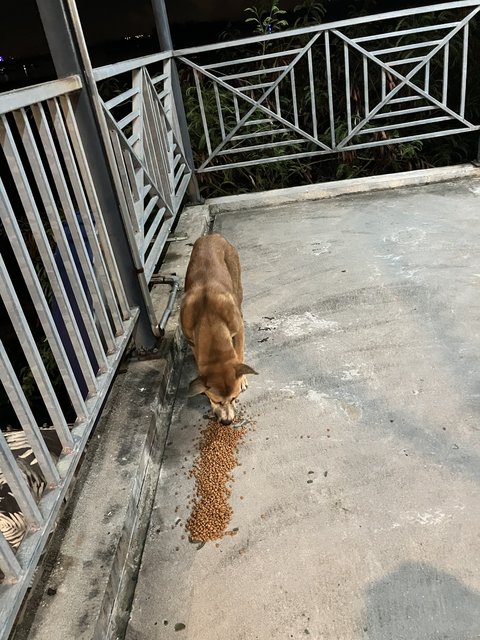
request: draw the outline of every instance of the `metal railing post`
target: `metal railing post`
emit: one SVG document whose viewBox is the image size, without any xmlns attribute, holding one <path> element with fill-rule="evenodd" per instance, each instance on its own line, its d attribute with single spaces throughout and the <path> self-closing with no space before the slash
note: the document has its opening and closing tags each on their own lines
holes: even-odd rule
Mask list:
<svg viewBox="0 0 480 640">
<path fill-rule="evenodd" d="M 187 122 L 183 100 L 176 63 L 175 59 L 172 59 L 172 83 L 173 101 L 177 114 L 179 126 L 185 154 L 185 158 L 192 172 L 192 176 L 189 184 L 188 191 L 191 200 L 196 204 L 203 203 L 204 201 L 200 194 L 197 178 L 194 169 L 194 162 Z M 165 0 L 151 0 L 160 47 L 162 51 L 173 51 L 173 46 L 169 24 L 168 15 L 166 9 Z"/>
<path fill-rule="evenodd" d="M 152 330 L 152 321 L 147 302 L 138 277 L 136 267 L 122 218 L 105 148 L 94 109 L 85 67 L 80 58 L 78 44 L 75 32 L 72 28 L 63 0 L 36 0 L 51 55 L 59 78 L 74 74 L 81 76 L 83 86 L 75 106 L 75 115 L 106 226 L 121 278 L 129 304 L 133 307 L 138 307 L 140 312 L 134 335 L 137 348 L 152 349 L 157 341 Z"/>
</svg>

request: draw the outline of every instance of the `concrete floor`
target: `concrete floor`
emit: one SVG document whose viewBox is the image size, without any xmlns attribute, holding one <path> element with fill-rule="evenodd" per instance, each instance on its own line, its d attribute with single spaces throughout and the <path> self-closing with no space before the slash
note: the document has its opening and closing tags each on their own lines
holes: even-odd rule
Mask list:
<svg viewBox="0 0 480 640">
<path fill-rule="evenodd" d="M 242 406 L 258 425 L 242 446 L 231 503 L 238 535 L 198 549 L 185 538 L 176 518 L 186 519 L 192 485 L 185 475 L 196 453 L 193 442 L 208 406 L 203 398 L 186 400 L 186 387 L 193 374 L 191 359 L 185 364 L 137 586 L 126 640 L 169 638 L 196 640 L 270 640 L 310 638 L 314 640 L 470 640 L 480 637 L 480 366 L 479 318 L 480 312 L 480 182 L 479 178 L 261 209 L 219 215 L 214 226 L 238 247 L 243 267 L 247 362 L 260 372 L 242 398 Z"/>
</svg>

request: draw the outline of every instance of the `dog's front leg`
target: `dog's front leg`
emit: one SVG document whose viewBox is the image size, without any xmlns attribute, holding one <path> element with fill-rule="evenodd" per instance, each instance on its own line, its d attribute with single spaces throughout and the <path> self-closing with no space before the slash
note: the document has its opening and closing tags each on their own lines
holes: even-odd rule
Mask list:
<svg viewBox="0 0 480 640">
<path fill-rule="evenodd" d="M 239 329 L 238 333 L 232 338 L 233 345 L 239 362 L 243 364 L 244 358 L 244 327 L 242 322 Z M 243 375 L 241 381 L 241 392 L 245 391 L 248 387 L 248 383 L 246 375 Z"/>
</svg>

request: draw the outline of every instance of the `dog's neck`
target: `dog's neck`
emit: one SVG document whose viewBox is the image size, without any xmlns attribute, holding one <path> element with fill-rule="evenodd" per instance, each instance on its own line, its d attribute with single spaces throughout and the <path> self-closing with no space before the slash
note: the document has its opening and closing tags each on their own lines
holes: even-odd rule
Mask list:
<svg viewBox="0 0 480 640">
<path fill-rule="evenodd" d="M 212 364 L 220 362 L 225 364 L 230 362 L 235 363 L 237 358 L 230 333 L 225 325 L 217 327 L 212 331 L 210 326 L 203 325 L 199 327 L 197 336 L 195 341 L 196 345 L 202 345 L 201 349 L 195 349 L 195 354 L 197 365 L 201 375 L 203 368 L 211 368 Z"/>
</svg>

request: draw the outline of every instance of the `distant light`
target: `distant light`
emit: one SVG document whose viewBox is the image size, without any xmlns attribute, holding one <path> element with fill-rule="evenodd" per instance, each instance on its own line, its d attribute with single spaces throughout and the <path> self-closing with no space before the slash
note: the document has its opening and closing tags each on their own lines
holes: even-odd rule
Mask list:
<svg viewBox="0 0 480 640">
<path fill-rule="evenodd" d="M 124 40 L 140 39 L 149 38 L 152 36 L 148 34 L 135 34 L 137 35 L 125 36 L 124 35 Z"/>
<path fill-rule="evenodd" d="M 0 54 L 0 62 L 4 62 L 5 61 L 4 56 L 1 56 Z"/>
</svg>

